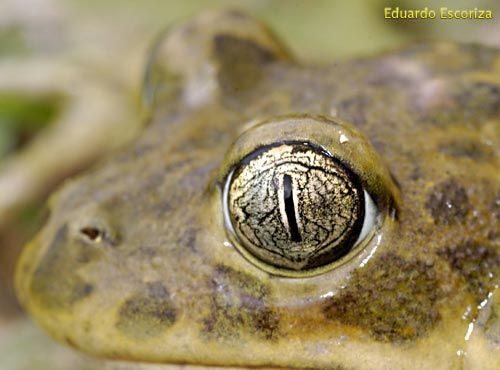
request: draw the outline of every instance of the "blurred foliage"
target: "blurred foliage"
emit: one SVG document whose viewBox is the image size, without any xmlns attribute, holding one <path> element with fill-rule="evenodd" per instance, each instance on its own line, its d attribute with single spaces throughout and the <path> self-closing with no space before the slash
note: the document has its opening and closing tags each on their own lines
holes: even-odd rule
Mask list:
<svg viewBox="0 0 500 370">
<path fill-rule="evenodd" d="M 7 154 L 21 148 L 29 142 L 36 134 L 41 129 L 53 122 L 62 104 L 62 98 L 53 95 L 39 96 L 29 95 L 6 91 L 0 93 L 0 159 Z"/>
<path fill-rule="evenodd" d="M 499 22 L 496 18 L 492 20 L 400 20 L 384 19 L 384 7 L 398 7 L 402 9 L 421 9 L 427 6 L 438 11 L 441 6 L 453 9 L 492 9 L 497 16 L 500 12 L 500 2 L 496 0 L 435 0 L 431 1 L 415 0 L 313 0 L 309 1 L 299 0 L 191 0 L 187 1 L 165 0 L 144 0 L 140 2 L 133 0 L 71 0 L 82 11 L 94 12 L 98 9 L 104 14 L 113 12 L 116 19 L 127 19 L 139 27 L 140 19 L 147 19 L 150 30 L 154 27 L 162 27 L 190 16 L 203 9 L 229 7 L 247 10 L 270 25 L 302 60 L 315 61 L 326 61 L 358 55 L 364 55 L 404 44 L 413 40 L 424 39 L 447 39 L 465 42 L 500 42 L 493 29 L 500 33 L 499 28 L 494 28 Z"/>
<path fill-rule="evenodd" d="M 64 18 L 61 22 L 70 34 L 91 21 L 96 23 L 95 32 L 103 39 L 117 37 L 121 32 L 111 36 L 110 31 L 128 28 L 129 32 L 153 34 L 165 26 L 179 21 L 203 9 L 229 7 L 246 10 L 270 24 L 299 59 L 318 62 L 344 59 L 353 55 L 365 55 L 384 50 L 418 39 L 451 39 L 460 41 L 487 42 L 497 39 L 500 31 L 497 20 L 388 20 L 383 17 L 384 8 L 398 6 L 403 9 L 420 9 L 426 6 L 433 9 L 445 6 L 455 9 L 471 9 L 475 7 L 493 10 L 500 14 L 500 2 L 493 0 L 445 0 L 428 2 L 420 0 L 380 0 L 364 1 L 316 0 L 312 1 L 294 0 L 211 0 L 191 0 L 187 1 L 165 0 L 144 0 L 140 2 L 133 0 L 53 0 L 46 2 L 56 8 L 60 7 Z M 57 101 L 37 101 L 31 97 L 15 96 L 0 93 L 0 157 L 10 150 L 19 148 L 31 131 L 45 125 L 57 109 Z M 24 32 L 19 20 L 13 20 L 0 25 L 0 56 L 23 54 L 31 49 L 41 51 L 33 43 L 33 35 Z M 64 32 L 56 32 L 61 26 L 48 21 L 39 21 L 31 15 L 34 25 L 28 25 L 29 31 L 36 34 L 37 28 L 43 28 L 40 33 L 54 36 L 54 42 L 63 45 L 58 47 L 44 45 L 48 53 L 65 47 L 82 48 L 84 42 L 90 43 L 96 41 L 88 26 L 88 40 L 80 39 L 80 44 L 69 45 Z M 21 128 L 16 132 L 12 132 L 15 125 Z M 131 49 L 142 45 L 130 45 Z M 40 122 L 36 125 L 37 115 Z"/>
<path fill-rule="evenodd" d="M 24 38 L 22 29 L 20 26 L 12 25 L 8 25 L 0 28 L 0 57 L 10 55 L 21 55 L 27 53 L 29 49 Z"/>
</svg>

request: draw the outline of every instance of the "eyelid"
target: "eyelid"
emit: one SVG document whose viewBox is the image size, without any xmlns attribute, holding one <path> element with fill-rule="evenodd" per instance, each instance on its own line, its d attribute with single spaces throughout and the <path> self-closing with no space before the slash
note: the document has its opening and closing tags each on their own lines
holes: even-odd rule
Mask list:
<svg viewBox="0 0 500 370">
<path fill-rule="evenodd" d="M 293 142 L 315 143 L 322 147 L 327 153 L 341 160 L 360 177 L 364 189 L 369 193 L 378 209 L 391 215 L 396 215 L 400 204 L 399 190 L 384 163 L 370 143 L 356 127 L 336 117 L 308 114 L 292 114 L 270 118 L 262 121 L 241 134 L 226 153 L 225 160 L 219 170 L 218 177 L 218 182 L 222 187 L 230 173 L 240 161 L 258 148 L 278 143 Z"/>
</svg>

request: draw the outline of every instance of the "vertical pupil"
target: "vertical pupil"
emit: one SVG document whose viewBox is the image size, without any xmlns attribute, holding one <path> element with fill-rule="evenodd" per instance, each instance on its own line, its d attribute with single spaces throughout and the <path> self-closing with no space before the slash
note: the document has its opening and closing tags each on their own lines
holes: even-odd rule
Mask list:
<svg viewBox="0 0 500 370">
<path fill-rule="evenodd" d="M 302 240 L 301 236 L 298 229 L 297 221 L 295 215 L 295 210 L 293 197 L 293 193 L 292 180 L 290 175 L 284 174 L 284 198 L 285 210 L 289 226 L 292 241 L 297 242 L 301 242 Z"/>
</svg>

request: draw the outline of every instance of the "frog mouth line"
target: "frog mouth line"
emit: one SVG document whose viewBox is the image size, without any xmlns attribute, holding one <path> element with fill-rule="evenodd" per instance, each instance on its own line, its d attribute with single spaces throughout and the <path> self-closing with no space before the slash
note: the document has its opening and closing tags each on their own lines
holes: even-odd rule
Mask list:
<svg viewBox="0 0 500 370">
<path fill-rule="evenodd" d="M 225 365 L 182 364 L 159 364 L 143 363 L 119 361 L 107 361 L 101 360 L 101 361 L 105 363 L 104 367 L 99 367 L 99 369 L 106 370 L 245 370 L 249 369 L 254 370 L 301 370 L 302 368 L 283 367 L 263 366 L 246 366 L 242 367 Z M 95 361 L 100 362 L 99 359 Z"/>
</svg>

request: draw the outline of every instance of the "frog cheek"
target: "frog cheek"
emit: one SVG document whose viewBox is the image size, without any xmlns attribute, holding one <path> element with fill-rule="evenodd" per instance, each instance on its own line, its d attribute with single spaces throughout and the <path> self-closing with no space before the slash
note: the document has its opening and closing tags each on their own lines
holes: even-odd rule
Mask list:
<svg viewBox="0 0 500 370">
<path fill-rule="evenodd" d="M 347 261 L 360 252 L 382 225 L 386 215 L 395 215 L 397 190 L 388 173 L 373 149 L 353 126 L 322 116 L 298 115 L 274 118 L 255 126 L 239 138 L 226 156 L 233 165 L 227 165 L 228 174 L 224 177 L 223 205 L 225 222 L 228 235 L 239 252 L 254 264 L 264 270 L 278 275 L 299 277 L 317 275 Z M 330 131 L 335 131 L 338 141 L 332 136 Z M 238 154 L 247 153 L 238 161 Z M 358 160 L 356 153 L 365 155 Z"/>
</svg>

